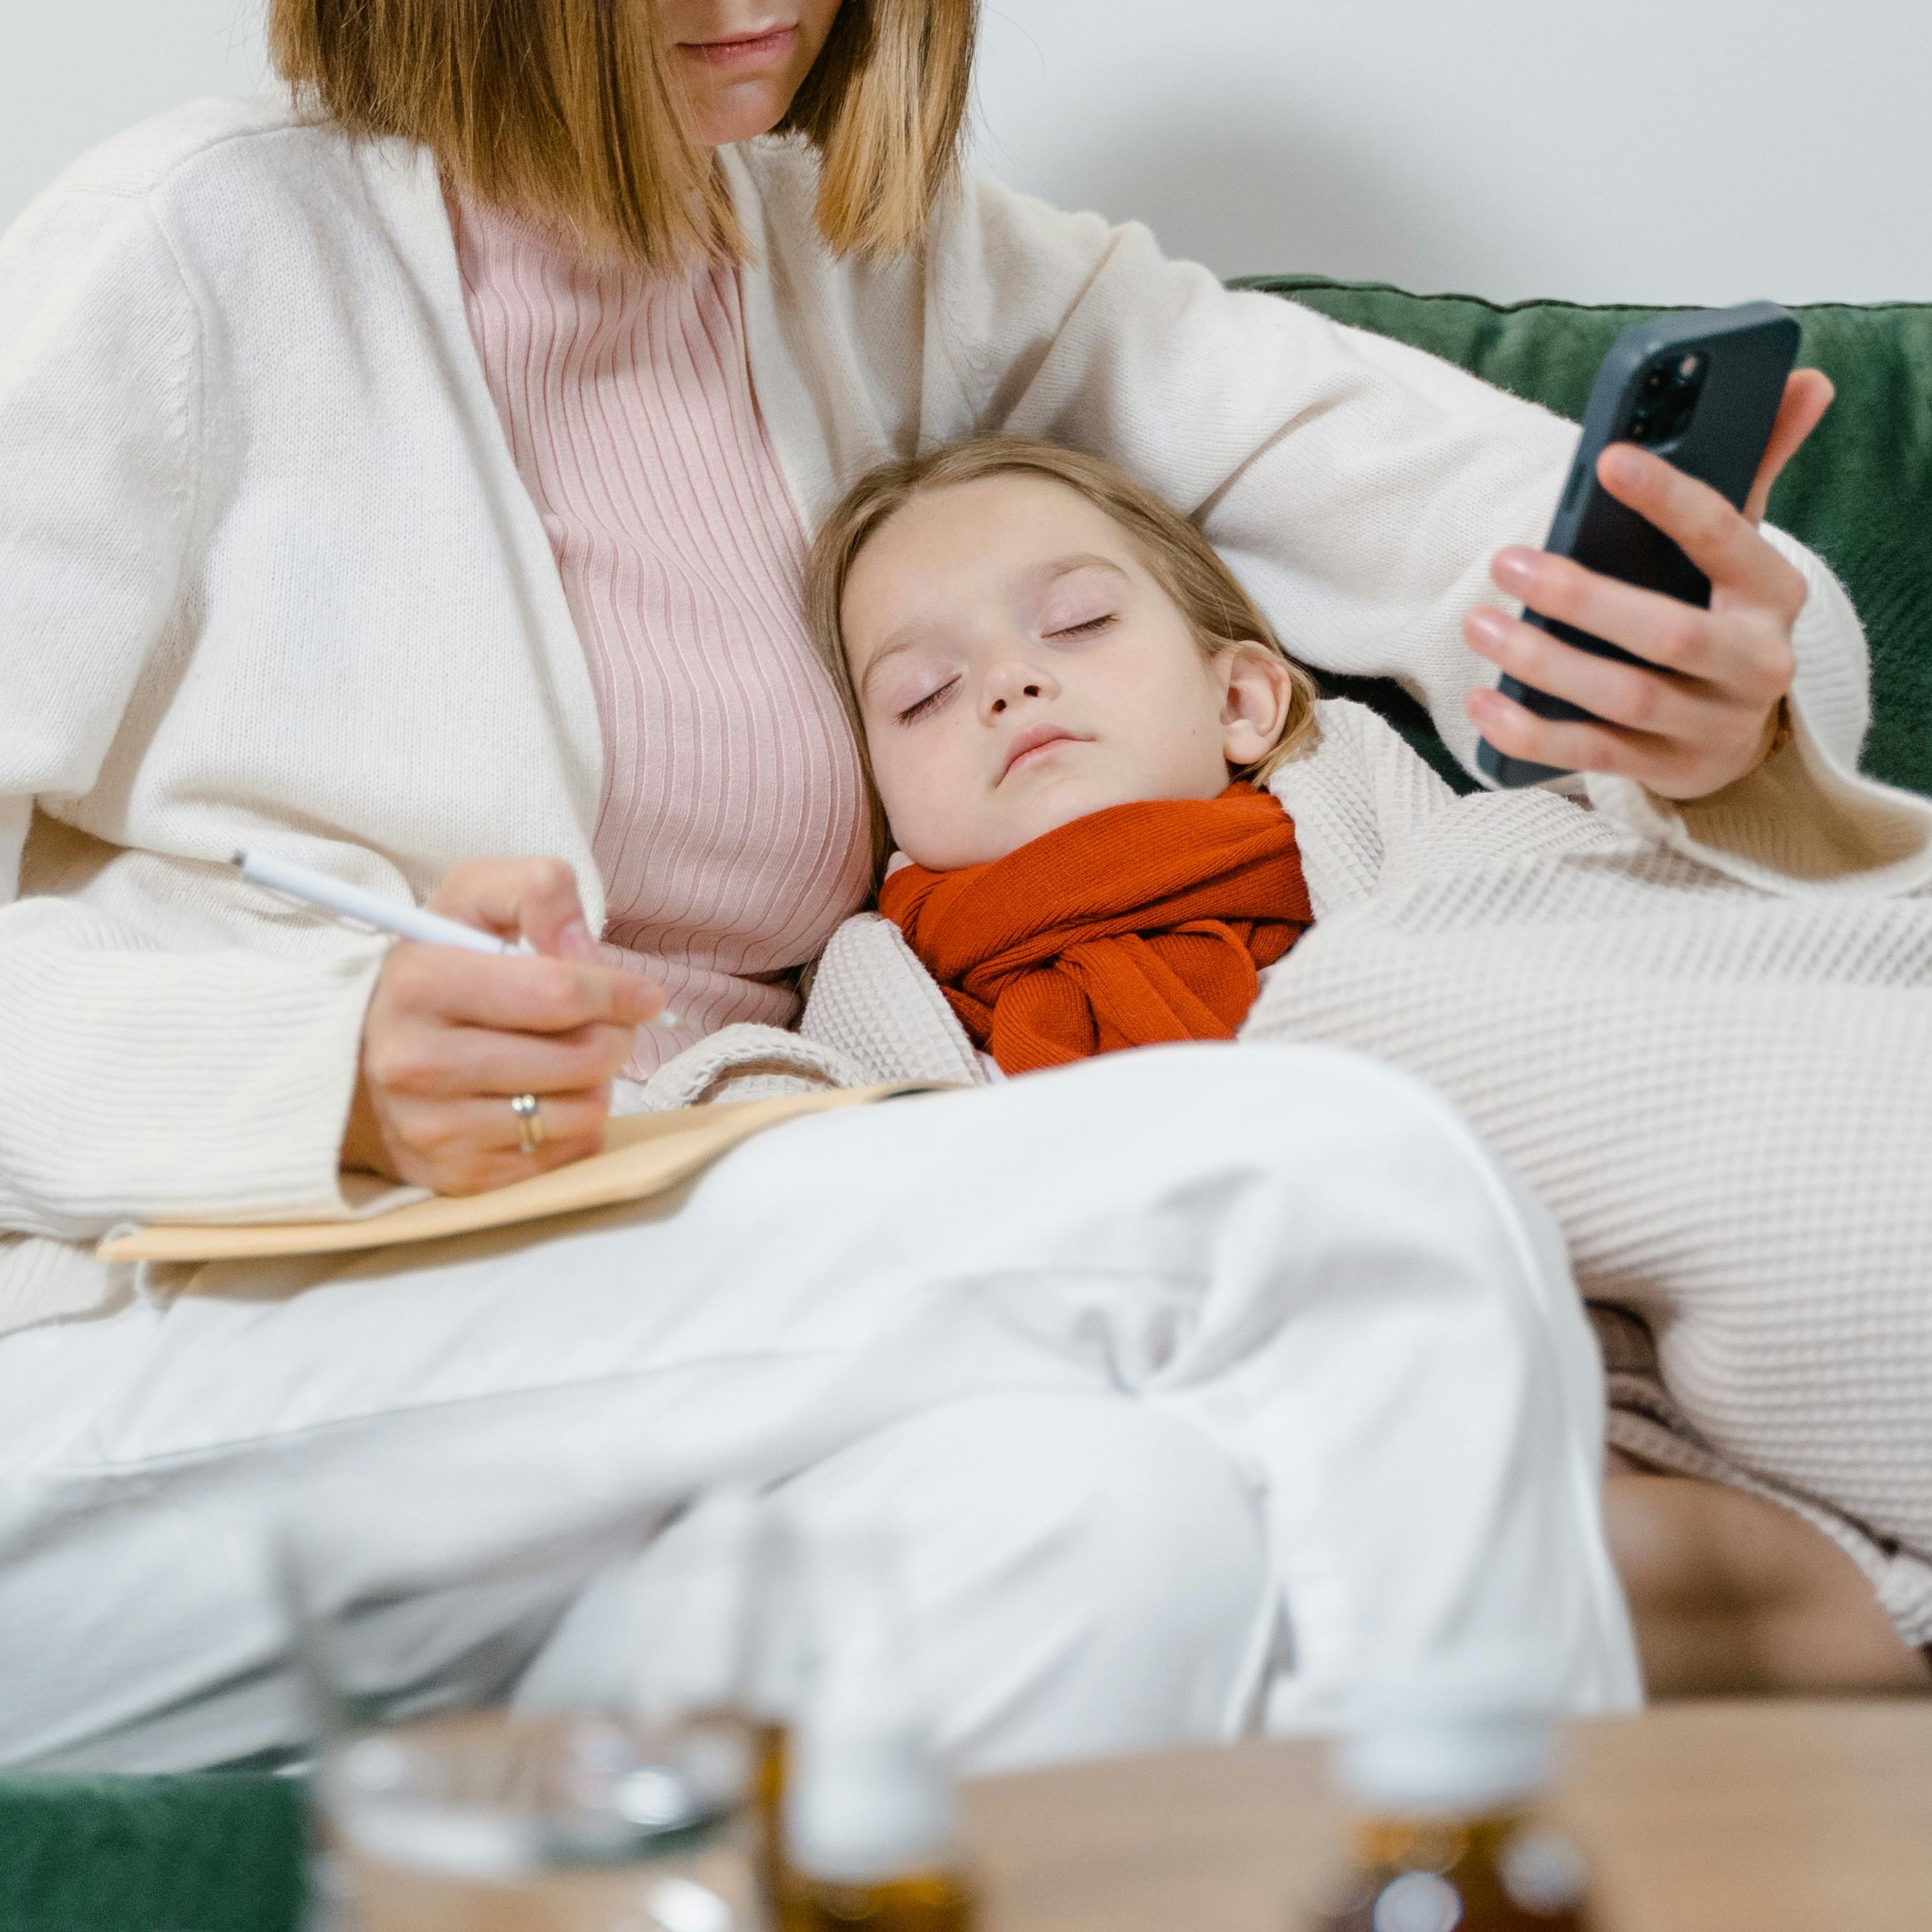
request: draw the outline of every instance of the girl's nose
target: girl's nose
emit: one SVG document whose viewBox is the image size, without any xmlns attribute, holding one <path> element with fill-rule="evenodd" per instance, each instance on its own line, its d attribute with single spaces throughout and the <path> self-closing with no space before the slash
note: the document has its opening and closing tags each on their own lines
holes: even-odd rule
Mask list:
<svg viewBox="0 0 1932 1932">
<path fill-rule="evenodd" d="M 1057 688 L 1049 676 L 1036 666 L 1008 662 L 996 666 L 989 672 L 982 688 L 984 712 L 989 717 L 998 717 L 1015 704 L 1030 700 L 1042 700 L 1055 694 Z"/>
</svg>

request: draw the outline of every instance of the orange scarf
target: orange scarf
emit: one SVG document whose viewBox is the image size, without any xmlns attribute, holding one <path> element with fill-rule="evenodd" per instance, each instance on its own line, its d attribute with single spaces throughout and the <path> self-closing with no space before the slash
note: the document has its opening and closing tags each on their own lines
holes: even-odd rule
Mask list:
<svg viewBox="0 0 1932 1932">
<path fill-rule="evenodd" d="M 1312 920 L 1292 821 L 1272 796 L 1237 782 L 1214 800 L 1132 802 L 1100 811 L 1035 839 L 1001 860 L 941 874 L 908 864 L 886 878 L 878 903 L 943 989 L 974 1042 L 1012 1075 L 1132 1046 L 1192 1040 L 1230 1040 L 1258 993 L 1258 970 L 1282 958 Z"/>
</svg>

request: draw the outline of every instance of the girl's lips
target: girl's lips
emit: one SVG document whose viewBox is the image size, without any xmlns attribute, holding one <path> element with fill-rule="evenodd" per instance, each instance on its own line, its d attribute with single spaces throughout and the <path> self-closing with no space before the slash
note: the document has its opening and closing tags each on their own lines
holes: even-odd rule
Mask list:
<svg viewBox="0 0 1932 1932">
<path fill-rule="evenodd" d="M 757 67 L 789 57 L 796 40 L 797 29 L 795 26 L 776 28 L 759 34 L 707 43 L 683 44 L 683 50 L 699 58 L 715 68 L 735 69 Z"/>
<path fill-rule="evenodd" d="M 1062 728 L 1034 726 L 1017 735 L 1011 746 L 1001 777 L 1002 782 L 1016 770 L 1054 748 L 1066 744 L 1088 742 Z"/>
</svg>

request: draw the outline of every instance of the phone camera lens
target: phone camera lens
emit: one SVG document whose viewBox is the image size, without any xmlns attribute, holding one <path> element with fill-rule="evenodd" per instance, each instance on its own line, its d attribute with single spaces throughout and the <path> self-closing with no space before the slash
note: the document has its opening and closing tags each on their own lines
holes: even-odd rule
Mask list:
<svg viewBox="0 0 1932 1932">
<path fill-rule="evenodd" d="M 1652 369 L 1645 376 L 1642 385 L 1642 391 L 1647 395 L 1655 395 L 1662 393 L 1670 380 L 1670 373 L 1661 366 Z"/>
</svg>

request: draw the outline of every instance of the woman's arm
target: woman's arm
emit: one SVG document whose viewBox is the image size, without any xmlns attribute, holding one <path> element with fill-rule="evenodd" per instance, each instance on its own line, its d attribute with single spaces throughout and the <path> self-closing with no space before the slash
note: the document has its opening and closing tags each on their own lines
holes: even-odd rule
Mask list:
<svg viewBox="0 0 1932 1932">
<path fill-rule="evenodd" d="M 943 368 L 962 398 L 959 426 L 1041 435 L 1108 454 L 1196 515 L 1300 656 L 1330 670 L 1396 677 L 1424 700 L 1448 744 L 1472 770 L 1477 731 L 1467 701 L 1495 675 L 1465 635 L 1464 618 L 1480 605 L 1510 621 L 1516 604 L 1490 574 L 1498 552 L 1540 545 L 1575 444 L 1575 427 L 1418 350 L 1326 320 L 1273 296 L 1229 292 L 1199 266 L 1166 261 L 1145 230 L 1060 212 L 982 181 L 936 233 L 926 316 L 928 338 L 944 345 Z M 1789 540 L 1746 532 L 1752 580 L 1795 561 L 1806 600 L 1788 640 L 1797 666 L 1793 705 L 1834 777 L 1834 812 L 1856 823 L 1855 843 L 1896 843 L 1895 806 L 1856 780 L 1856 761 L 1869 709 L 1863 633 L 1824 568 Z M 1625 785 L 1690 793 L 1700 788 L 1680 759 L 1665 774 L 1624 762 Z M 1714 751 L 1710 783 L 1732 780 L 1762 738 L 1754 730 Z M 1788 807 L 1802 817 L 1816 806 L 1810 787 Z M 1703 728 L 1686 727 L 1694 754 Z"/>
<path fill-rule="evenodd" d="M 1484 606 L 1465 619 L 1466 634 L 1498 668 L 1619 724 L 1546 725 L 1494 690 L 1472 693 L 1469 709 L 1500 748 L 1586 770 L 1588 796 L 1612 821 L 1748 883 L 1774 892 L 1913 892 L 1932 885 L 1932 802 L 1859 776 L 1856 758 L 1870 720 L 1869 665 L 1862 630 L 1843 587 L 1818 558 L 1761 521 L 1772 482 L 1830 400 L 1830 386 L 1816 371 L 1798 371 L 1744 513 L 1652 454 L 1618 450 L 1615 494 L 1676 536 L 1714 584 L 1707 612 L 1594 577 L 1566 560 L 1522 550 L 1500 554 L 1493 574 L 1540 611 L 1672 667 L 1668 683 L 1644 667 L 1580 655 L 1543 631 Z M 1688 748 L 1702 740 L 1736 776 L 1713 789 L 1699 778 Z M 1775 735 L 1762 706 L 1789 689 L 1789 730 Z"/>
<path fill-rule="evenodd" d="M 1593 805 L 1612 821 L 1761 888 L 1784 893 L 1848 890 L 1862 894 L 1912 894 L 1932 889 L 1932 802 L 1859 775 L 1855 752 L 1870 722 L 1869 675 L 1863 633 L 1846 591 L 1822 562 L 1781 532 L 1767 529 L 1767 537 L 1804 579 L 1805 596 L 1792 634 L 1797 665 L 1792 694 L 1791 743 L 1743 779 L 1708 796 L 1684 802 L 1664 798 L 1627 777 L 1592 776 L 1586 786 Z"/>
<path fill-rule="evenodd" d="M 95 1239 L 119 1221 L 302 1219 L 346 1211 L 338 1184 L 338 1152 L 353 1084 L 362 1017 L 382 956 L 380 944 L 349 938 L 323 958 L 298 961 L 235 947 L 188 951 L 168 950 L 122 921 L 64 898 L 37 896 L 0 910 L 0 1088 L 14 1097 L 0 1112 L 0 1228 L 76 1239 Z"/>
<path fill-rule="evenodd" d="M 272 599 L 244 641 L 208 560 L 236 494 L 234 429 L 204 435 L 204 402 L 219 392 L 232 425 L 240 376 L 207 350 L 233 318 L 202 314 L 151 194 L 117 191 L 112 167 L 100 167 L 44 196 L 0 246 L 0 1090 L 34 1099 L 0 1111 L 0 1228 L 87 1239 L 119 1220 L 276 1218 L 347 1212 L 338 1173 L 345 1160 L 410 1183 L 463 1191 L 557 1164 L 601 1143 L 610 1077 L 661 998 L 653 986 L 595 961 L 569 867 L 560 860 L 506 860 L 458 869 L 441 897 L 459 916 L 515 926 L 566 959 L 481 961 L 362 938 L 274 910 L 235 882 L 224 860 L 243 836 L 287 821 L 392 886 L 396 850 L 329 836 L 337 801 L 314 780 L 396 755 L 367 739 L 353 700 L 307 718 L 310 782 L 238 753 L 273 701 L 280 669 L 310 670 L 328 636 L 284 634 Z M 299 489 L 266 500 L 256 484 L 253 554 L 301 585 L 314 538 Z M 507 1097 L 527 1090 L 542 1097 L 547 1140 L 526 1156 Z M 342 459 L 296 442 L 291 471 Z M 228 624 L 224 652 L 204 648 L 215 616 Z"/>
<path fill-rule="evenodd" d="M 1462 613 L 1478 602 L 1502 604 L 1488 576 L 1491 555 L 1504 544 L 1540 540 L 1576 444 L 1576 428 L 1429 356 L 1268 295 L 1230 292 L 1202 266 L 1166 260 L 1145 228 L 1058 212 L 982 180 L 936 233 L 926 325 L 945 344 L 975 428 L 1040 436 L 1108 455 L 1202 524 L 1298 658 L 1340 674 L 1396 676 L 1424 700 L 1446 742 L 1472 770 L 1476 732 L 1462 710 L 1464 694 L 1487 674 L 1461 633 Z"/>
<path fill-rule="evenodd" d="M 152 713 L 185 669 L 178 606 L 196 508 L 200 379 L 198 319 L 166 242 L 139 198 L 61 191 L 43 197 L 0 244 L 0 1088 L 14 1099 L 0 1111 L 0 1228 L 74 1238 L 94 1237 L 116 1220 L 325 1210 L 338 1202 L 336 1154 L 352 1083 L 362 1013 L 382 956 L 380 946 L 343 934 L 318 956 L 300 959 L 219 944 L 212 921 L 169 944 L 100 890 L 100 850 L 36 814 L 35 800 L 81 826 L 110 746 L 130 713 Z M 23 865 L 30 890 L 39 878 L 61 890 L 21 898 Z"/>
</svg>

